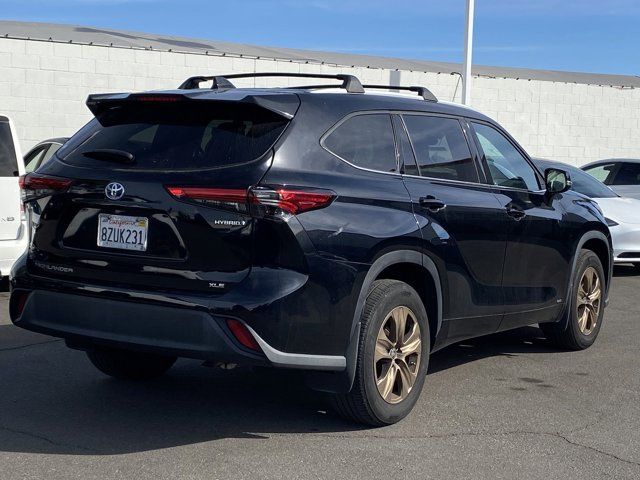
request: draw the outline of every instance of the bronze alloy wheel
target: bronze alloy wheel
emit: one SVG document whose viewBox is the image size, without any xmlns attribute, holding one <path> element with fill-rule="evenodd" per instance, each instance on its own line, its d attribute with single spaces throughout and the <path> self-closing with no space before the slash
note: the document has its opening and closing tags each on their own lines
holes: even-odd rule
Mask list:
<svg viewBox="0 0 640 480">
<path fill-rule="evenodd" d="M 404 400 L 410 393 L 416 380 L 420 365 L 422 347 L 421 330 L 415 315 L 407 306 L 397 306 L 389 313 L 383 322 L 378 333 L 374 357 L 374 373 L 379 394 L 387 403 L 396 404 Z"/>
<path fill-rule="evenodd" d="M 583 335 L 590 335 L 596 327 L 600 312 L 602 292 L 601 283 L 599 276 L 595 268 L 589 266 L 584 272 L 580 281 L 577 296 L 577 307 L 578 327 Z"/>
</svg>

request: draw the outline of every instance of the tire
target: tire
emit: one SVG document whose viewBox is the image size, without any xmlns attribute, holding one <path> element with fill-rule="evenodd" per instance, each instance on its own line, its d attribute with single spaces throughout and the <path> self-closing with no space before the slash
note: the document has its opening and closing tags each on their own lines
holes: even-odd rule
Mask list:
<svg viewBox="0 0 640 480">
<path fill-rule="evenodd" d="M 568 322 L 548 323 L 541 324 L 540 326 L 547 339 L 560 348 L 571 350 L 583 350 L 591 346 L 595 341 L 602 325 L 604 311 L 605 289 L 605 274 L 600 260 L 596 254 L 589 250 L 581 250 L 578 259 L 573 276 L 573 283 L 574 287 L 571 293 L 571 299 Z M 600 295 L 597 312 L 588 306 L 584 307 L 579 304 L 580 292 L 586 271 L 595 272 L 600 286 Z M 592 315 L 583 326 L 592 328 L 582 328 L 580 320 L 585 309 L 590 310 Z M 592 324 L 594 318 L 596 325 Z"/>
<path fill-rule="evenodd" d="M 363 309 L 354 383 L 348 394 L 331 394 L 331 403 L 339 415 L 349 420 L 373 426 L 389 425 L 400 421 L 410 413 L 418 399 L 424 385 L 430 349 L 430 337 L 428 317 L 424 306 L 417 292 L 407 284 L 396 280 L 379 280 L 374 282 L 369 292 Z M 394 332 L 396 322 L 392 312 L 399 318 L 405 317 L 406 328 L 401 340 Z M 381 383 L 381 387 L 387 395 L 386 400 L 377 385 L 377 378 L 392 379 L 394 380 Z M 385 343 L 385 348 L 375 349 L 379 341 Z M 392 348 L 380 358 L 380 351 L 386 352 L 387 345 Z M 419 346 L 414 341 L 416 335 L 421 339 Z M 404 378 L 414 382 L 409 389 L 404 387 L 410 385 L 410 381 L 404 382 Z M 383 324 L 389 329 L 383 331 Z M 379 334 L 384 336 L 378 340 Z M 416 323 L 419 328 L 415 330 Z"/>
<path fill-rule="evenodd" d="M 94 366 L 103 373 L 109 376 L 120 379 L 129 380 L 146 380 L 155 378 L 160 376 L 170 369 L 176 360 L 176 357 L 170 357 L 140 352 L 107 348 L 97 348 L 87 352 L 87 356 Z"/>
</svg>

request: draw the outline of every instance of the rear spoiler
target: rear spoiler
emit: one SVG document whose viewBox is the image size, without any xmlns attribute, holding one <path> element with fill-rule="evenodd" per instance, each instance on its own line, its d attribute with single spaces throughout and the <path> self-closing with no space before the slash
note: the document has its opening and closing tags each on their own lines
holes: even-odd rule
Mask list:
<svg viewBox="0 0 640 480">
<path fill-rule="evenodd" d="M 295 93 L 289 93 L 262 95 L 255 95 L 243 93 L 239 94 L 232 90 L 225 92 L 215 93 L 192 91 L 175 91 L 140 93 L 127 93 L 93 94 L 88 96 L 86 103 L 93 115 L 97 117 L 109 109 L 119 105 L 134 103 L 142 103 L 146 102 L 153 103 L 195 102 L 208 101 L 253 104 L 277 114 L 287 119 L 293 118 L 301 102 Z"/>
</svg>

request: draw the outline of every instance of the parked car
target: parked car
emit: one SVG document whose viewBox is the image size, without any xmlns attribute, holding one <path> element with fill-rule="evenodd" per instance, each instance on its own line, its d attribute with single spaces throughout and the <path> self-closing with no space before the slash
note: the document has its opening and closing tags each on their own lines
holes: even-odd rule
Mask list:
<svg viewBox="0 0 640 480">
<path fill-rule="evenodd" d="M 68 141 L 47 164 L 24 178 L 26 204 L 42 210 L 28 254 L 13 270 L 10 317 L 17 326 L 63 338 L 69 347 L 84 350 L 97 369 L 116 378 L 141 379 L 162 375 L 179 357 L 303 370 L 310 387 L 328 393 L 338 413 L 356 421 L 378 426 L 397 422 L 411 411 L 423 388 L 430 353 L 471 337 L 538 323 L 550 340 L 565 348 L 579 350 L 593 345 L 602 324 L 612 270 L 611 237 L 601 211 L 592 200 L 569 190 L 567 174 L 559 169 L 538 170 L 523 149 L 496 122 L 473 110 L 437 100 L 425 87 L 404 87 L 419 96 L 373 92 L 390 86 L 362 85 L 355 76 L 265 73 L 189 78 L 178 91 L 91 95 L 86 103 L 96 117 Z M 234 88 L 232 79 L 258 76 L 310 77 L 343 82 L 338 87 Z M 212 88 L 198 88 L 207 79 Z"/>
<path fill-rule="evenodd" d="M 590 163 L 580 168 L 585 171 L 601 182 L 610 187 L 617 193 L 624 197 L 628 197 L 640 199 L 640 159 L 607 159 Z"/>
<path fill-rule="evenodd" d="M 554 168 L 565 169 L 571 176 L 573 190 L 592 199 L 600 206 L 611 232 L 613 247 L 614 263 L 632 263 L 640 268 L 640 200 L 632 198 L 621 197 L 611 189 L 580 169 L 558 162 L 540 159 L 533 160 L 541 169 Z"/>
<path fill-rule="evenodd" d="M 0 278 L 8 276 L 12 266 L 17 258 L 25 252 L 27 245 L 27 231 L 25 217 L 20 198 L 19 176 L 24 173 L 24 166 L 20 152 L 20 148 L 15 128 L 11 120 L 5 115 L 0 114 Z"/>
<path fill-rule="evenodd" d="M 64 137 L 60 137 L 43 141 L 34 146 L 24 157 L 25 171 L 28 173 L 32 172 L 49 161 L 57 151 L 69 138 Z"/>
</svg>

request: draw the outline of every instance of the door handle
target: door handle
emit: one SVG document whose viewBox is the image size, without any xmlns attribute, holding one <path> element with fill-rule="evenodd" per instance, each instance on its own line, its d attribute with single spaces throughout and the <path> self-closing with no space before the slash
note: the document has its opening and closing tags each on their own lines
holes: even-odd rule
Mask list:
<svg viewBox="0 0 640 480">
<path fill-rule="evenodd" d="M 507 207 L 506 212 L 507 210 L 507 214 L 517 221 L 523 219 L 526 215 L 525 211 L 518 208 L 512 207 Z"/>
<path fill-rule="evenodd" d="M 429 210 L 429 211 L 436 212 L 445 208 L 446 204 L 442 201 L 431 195 L 427 195 L 427 196 L 419 198 L 419 204 L 423 207 Z"/>
</svg>

